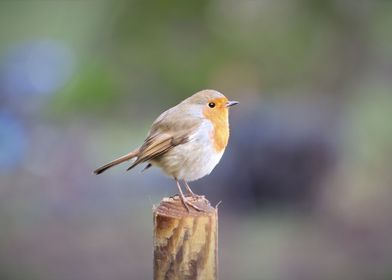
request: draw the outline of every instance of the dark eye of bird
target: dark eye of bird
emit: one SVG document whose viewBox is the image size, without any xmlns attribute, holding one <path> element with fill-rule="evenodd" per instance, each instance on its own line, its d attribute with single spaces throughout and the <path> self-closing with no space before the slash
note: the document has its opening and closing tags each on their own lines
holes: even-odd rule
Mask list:
<svg viewBox="0 0 392 280">
<path fill-rule="evenodd" d="M 213 102 L 211 102 L 207 105 L 211 108 L 214 108 L 216 104 Z"/>
</svg>

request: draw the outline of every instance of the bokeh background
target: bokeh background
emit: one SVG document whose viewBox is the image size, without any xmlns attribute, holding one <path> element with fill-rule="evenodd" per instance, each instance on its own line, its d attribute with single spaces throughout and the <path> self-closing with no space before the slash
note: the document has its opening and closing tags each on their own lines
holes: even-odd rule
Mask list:
<svg viewBox="0 0 392 280">
<path fill-rule="evenodd" d="M 160 113 L 200 89 L 213 88 L 242 103 L 231 111 L 231 140 L 224 157 L 212 174 L 192 184 L 194 192 L 205 194 L 214 205 L 220 201 L 220 244 L 219 271 L 221 279 L 269 279 L 273 280 L 340 279 L 392 279 L 392 0 L 302 0 L 280 1 L 264 0 L 130 1 L 66 0 L 60 1 L 38 0 L 1 0 L 0 5 L 0 279 L 58 280 L 152 279 L 152 208 L 161 198 L 176 193 L 175 184 L 158 170 L 124 172 L 127 164 L 98 176 L 91 175 L 94 168 L 134 148 L 143 141 L 152 122 Z"/>
</svg>

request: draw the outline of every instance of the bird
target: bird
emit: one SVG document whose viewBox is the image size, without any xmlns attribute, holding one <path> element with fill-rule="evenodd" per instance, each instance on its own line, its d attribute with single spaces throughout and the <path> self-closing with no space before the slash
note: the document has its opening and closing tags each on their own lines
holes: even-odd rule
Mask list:
<svg viewBox="0 0 392 280">
<path fill-rule="evenodd" d="M 201 212 L 201 209 L 191 202 L 184 194 L 179 181 L 184 182 L 188 196 L 199 197 L 190 188 L 188 182 L 197 180 L 211 173 L 222 157 L 228 143 L 230 131 L 229 124 L 229 108 L 240 103 L 236 101 L 230 101 L 220 92 L 210 89 L 206 89 L 195 93 L 178 104 L 162 113 L 153 123 L 143 144 L 132 151 L 94 170 L 94 174 L 100 174 L 110 168 L 126 161 L 134 160 L 127 171 L 142 163 L 147 164 L 143 171 L 153 166 L 161 168 L 164 173 L 175 180 L 182 203 L 189 212 L 189 206 Z"/>
</svg>

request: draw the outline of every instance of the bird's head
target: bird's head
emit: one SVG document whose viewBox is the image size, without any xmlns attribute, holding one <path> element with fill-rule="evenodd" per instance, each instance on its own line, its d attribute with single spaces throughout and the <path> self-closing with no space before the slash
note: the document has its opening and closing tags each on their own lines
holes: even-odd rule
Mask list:
<svg viewBox="0 0 392 280">
<path fill-rule="evenodd" d="M 215 90 L 206 89 L 198 92 L 193 95 L 186 100 L 186 102 L 193 105 L 197 105 L 197 107 L 202 109 L 203 116 L 209 119 L 213 122 L 218 119 L 228 118 L 228 109 L 233 106 L 240 102 L 234 101 L 230 101 L 221 93 Z"/>
<path fill-rule="evenodd" d="M 234 101 L 230 101 L 221 93 L 217 91 L 208 89 L 200 91 L 188 98 L 185 102 L 192 104 L 192 107 L 196 109 L 199 113 L 201 110 L 201 116 L 209 120 L 212 124 L 214 128 L 211 136 L 214 143 L 215 150 L 219 152 L 223 151 L 227 144 L 229 136 L 229 129 L 228 112 L 230 107 L 235 105 L 240 102 Z"/>
</svg>

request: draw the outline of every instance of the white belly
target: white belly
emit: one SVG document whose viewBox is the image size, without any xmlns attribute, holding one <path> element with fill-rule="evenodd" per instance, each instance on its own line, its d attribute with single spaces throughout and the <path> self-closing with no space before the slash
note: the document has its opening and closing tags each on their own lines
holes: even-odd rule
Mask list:
<svg viewBox="0 0 392 280">
<path fill-rule="evenodd" d="M 166 174 L 179 180 L 192 181 L 199 179 L 209 174 L 219 162 L 223 154 L 224 150 L 219 153 L 215 151 L 210 139 L 210 131 L 213 129 L 209 123 L 205 123 L 191 139 L 191 141 L 181 145 L 176 146 L 158 159 L 151 162 L 152 164 L 161 168 Z"/>
</svg>

